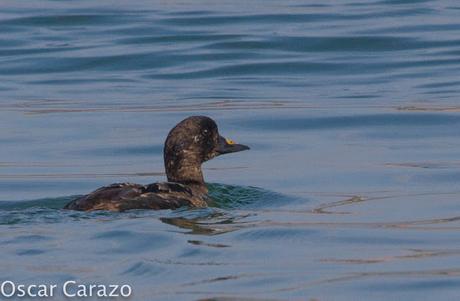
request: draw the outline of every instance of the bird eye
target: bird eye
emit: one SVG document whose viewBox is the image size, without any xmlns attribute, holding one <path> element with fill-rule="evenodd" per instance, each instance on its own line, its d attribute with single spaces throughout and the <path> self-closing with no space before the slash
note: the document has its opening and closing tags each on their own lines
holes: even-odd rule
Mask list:
<svg viewBox="0 0 460 301">
<path fill-rule="evenodd" d="M 230 145 L 236 144 L 235 143 L 233 140 L 226 138 L 226 143 Z"/>
</svg>

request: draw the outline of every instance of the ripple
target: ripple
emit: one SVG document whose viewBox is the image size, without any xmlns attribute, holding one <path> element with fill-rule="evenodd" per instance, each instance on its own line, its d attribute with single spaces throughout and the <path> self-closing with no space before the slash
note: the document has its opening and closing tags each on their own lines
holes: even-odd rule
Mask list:
<svg viewBox="0 0 460 301">
<path fill-rule="evenodd" d="M 287 242 L 291 243 L 302 242 L 306 240 L 316 232 L 315 230 L 288 228 L 284 228 L 270 227 L 271 228 L 260 229 L 246 230 L 237 235 L 237 239 L 255 241 L 260 240 L 272 242 L 274 241 L 281 242 Z"/>
<path fill-rule="evenodd" d="M 17 250 L 16 253 L 17 255 L 22 256 L 29 256 L 40 255 L 46 253 L 47 251 L 39 249 L 25 249 L 21 250 Z"/>
<path fill-rule="evenodd" d="M 319 281 L 307 283 L 303 283 L 299 285 L 295 286 L 286 287 L 278 290 L 279 291 L 287 291 L 304 290 L 310 287 L 317 286 L 325 285 L 329 285 L 338 282 L 338 283 L 354 281 L 361 280 L 361 282 L 365 281 L 369 281 L 370 278 L 379 278 L 381 282 L 381 278 L 405 278 L 414 279 L 414 277 L 428 276 L 439 277 L 458 277 L 459 270 L 454 268 L 454 269 L 425 270 L 405 271 L 381 272 L 371 272 L 353 273 L 351 274 Z M 388 287 L 384 291 L 388 293 Z M 401 283 L 399 280 L 398 282 L 400 285 Z"/>
<path fill-rule="evenodd" d="M 159 22 L 163 24 L 178 26 L 217 26 L 241 24 L 247 24 L 269 23 L 273 24 L 294 23 L 324 22 L 331 21 L 358 20 L 382 17 L 393 15 L 392 16 L 415 14 L 427 14 L 432 12 L 431 8 L 421 7 L 419 8 L 403 8 L 395 10 L 378 12 L 365 14 L 366 13 L 354 14 L 351 13 L 347 14 L 309 13 L 301 13 L 259 14 L 230 15 L 206 16 L 193 17 L 165 18 Z"/>
<path fill-rule="evenodd" d="M 144 276 L 154 276 L 159 274 L 165 269 L 163 269 L 156 264 L 142 261 L 140 261 L 133 264 L 120 274 L 123 275 Z"/>
<path fill-rule="evenodd" d="M 251 187 L 227 185 L 213 183 L 208 185 L 210 195 L 215 201 L 215 205 L 220 208 L 229 209 L 269 208 L 274 206 L 287 205 L 299 202 L 305 203 L 305 199 L 292 197 L 256 187 Z"/>
<path fill-rule="evenodd" d="M 246 36 L 242 35 L 234 34 L 215 34 L 211 33 L 201 34 L 193 34 L 187 33 L 189 34 L 164 35 L 146 36 L 142 36 L 131 38 L 125 38 L 117 40 L 116 42 L 122 44 L 142 44 L 165 43 L 179 43 L 202 42 L 212 42 L 220 40 L 240 39 Z"/>
<path fill-rule="evenodd" d="M 413 0 L 415 1 L 409 0 L 383 0 L 375 3 L 377 4 L 381 4 L 385 5 L 386 4 L 405 5 L 412 5 L 420 3 L 427 3 L 431 1 L 429 0 Z"/>
<path fill-rule="evenodd" d="M 204 246 L 216 248 L 223 248 L 230 247 L 230 245 L 215 243 L 208 243 L 198 240 L 188 240 L 187 242 L 194 245 Z"/>
<path fill-rule="evenodd" d="M 51 238 L 47 236 L 39 235 L 18 235 L 18 236 L 10 240 L 1 243 L 4 244 L 11 244 L 32 243 L 44 241 L 51 240 Z"/>
<path fill-rule="evenodd" d="M 34 16 L 21 17 L 19 18 L 13 18 L 0 21 L 0 26 L 70 26 L 86 26 L 91 25 L 93 26 L 98 25 L 105 26 L 108 24 L 116 24 L 122 19 L 120 15 L 110 14 L 67 14 L 63 15 Z"/>
<path fill-rule="evenodd" d="M 328 262 L 346 264 L 376 264 L 386 262 L 401 260 L 422 260 L 431 257 L 460 256 L 460 250 L 430 250 L 412 249 L 408 250 L 410 254 L 391 256 L 387 256 L 376 258 L 351 258 L 345 259 L 329 258 L 321 260 L 324 262 Z"/>
<path fill-rule="evenodd" d="M 295 62 L 290 62 L 278 63 L 273 62 L 269 63 L 252 63 L 236 64 L 229 66 L 219 67 L 196 71 L 176 73 L 154 74 L 149 76 L 150 78 L 169 79 L 209 78 L 218 77 L 244 76 L 248 77 L 252 75 L 271 75 L 294 74 L 306 74 L 319 72 L 322 73 L 333 72 L 343 68 L 343 65 L 334 63 Z"/>
<path fill-rule="evenodd" d="M 300 37 L 272 37 L 268 40 L 260 41 L 245 41 L 217 42 L 203 47 L 210 49 L 222 49 L 226 50 L 231 49 L 264 50 L 275 51 L 314 52 L 335 51 L 339 52 L 350 51 L 358 52 L 369 51 L 395 51 L 425 48 L 431 44 L 435 45 L 439 43 L 427 43 L 427 41 L 420 41 L 413 38 L 384 36 L 380 37 L 372 36 L 365 36 L 307 37 L 298 36 Z"/>
<path fill-rule="evenodd" d="M 385 127 L 424 127 L 448 125 L 454 125 L 460 123 L 460 116 L 443 114 L 394 114 L 385 114 L 360 115 L 348 116 L 323 117 L 313 118 L 294 118 L 284 119 L 277 117 L 276 124 L 272 118 L 270 121 L 261 119 L 248 121 L 244 122 L 249 126 L 260 129 L 281 130 L 325 130 L 336 129 L 357 128 L 364 127 L 368 128 Z"/>
<path fill-rule="evenodd" d="M 114 55 L 83 57 L 73 57 L 59 58 L 61 57 L 48 58 L 45 60 L 38 60 L 35 58 L 16 60 L 12 60 L 1 69 L 0 74 L 20 75 L 26 72 L 30 74 L 73 72 L 78 72 L 86 70 L 101 70 L 114 71 L 148 69 L 170 66 L 175 62 L 169 61 L 151 60 L 151 53 L 136 53 L 138 54 Z M 8 65 L 14 65 L 9 68 Z"/>
<path fill-rule="evenodd" d="M 89 155 L 105 157 L 110 156 L 114 156 L 118 157 L 123 156 L 143 156 L 148 155 L 150 156 L 155 153 L 161 153 L 163 149 L 163 145 L 145 145 L 131 146 L 119 145 L 121 146 L 103 147 L 88 149 L 77 152 L 82 155 Z"/>
<path fill-rule="evenodd" d="M 96 241 L 105 241 L 105 244 L 108 248 L 100 252 L 110 254 L 123 253 L 123 254 L 147 252 L 147 251 L 166 247 L 171 244 L 171 240 L 168 236 L 156 233 L 145 233 L 120 230 L 111 230 L 113 231 L 108 231 L 94 235 L 92 239 Z"/>
</svg>

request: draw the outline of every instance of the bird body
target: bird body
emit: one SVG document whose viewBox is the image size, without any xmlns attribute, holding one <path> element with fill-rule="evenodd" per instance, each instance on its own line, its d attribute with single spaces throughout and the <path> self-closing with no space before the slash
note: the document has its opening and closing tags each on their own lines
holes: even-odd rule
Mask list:
<svg viewBox="0 0 460 301">
<path fill-rule="evenodd" d="M 64 209 L 79 210 L 85 211 L 96 210 L 124 211 L 132 209 L 151 209 L 155 210 L 166 209 L 176 209 L 183 206 L 200 207 L 206 207 L 208 203 L 204 200 L 207 198 L 207 194 L 198 193 L 194 192 L 191 188 L 179 183 L 161 182 L 147 185 L 143 185 L 132 183 L 116 183 L 100 188 L 89 194 L 76 199 L 64 207 Z"/>
<path fill-rule="evenodd" d="M 183 206 L 196 207 L 206 207 L 210 199 L 207 194 L 208 190 L 205 184 L 201 167 L 202 163 L 222 154 L 236 152 L 249 149 L 249 147 L 234 142 L 219 135 L 216 123 L 211 118 L 203 116 L 193 116 L 185 119 L 176 125 L 170 132 L 165 142 L 164 153 L 164 161 L 168 182 L 162 182 L 145 185 L 130 183 L 118 183 L 100 188 L 88 194 L 75 199 L 65 206 L 64 209 L 87 211 L 99 210 L 122 211 L 133 209 L 151 209 L 155 210 L 166 209 L 176 209 Z"/>
</svg>

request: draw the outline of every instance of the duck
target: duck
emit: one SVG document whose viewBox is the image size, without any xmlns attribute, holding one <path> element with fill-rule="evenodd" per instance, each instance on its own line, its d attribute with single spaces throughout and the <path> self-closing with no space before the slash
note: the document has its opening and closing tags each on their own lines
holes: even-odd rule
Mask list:
<svg viewBox="0 0 460 301">
<path fill-rule="evenodd" d="M 149 209 L 153 210 L 170 209 L 175 209 L 186 206 L 194 208 L 207 207 L 212 201 L 208 194 L 208 190 L 204 178 L 202 168 L 203 163 L 221 155 L 238 152 L 251 149 L 248 146 L 236 143 L 232 140 L 225 138 L 219 134 L 218 127 L 214 120 L 206 116 L 190 116 L 177 124 L 168 134 L 164 144 L 163 153 L 167 182 L 159 182 L 146 185 L 131 183 L 116 183 L 98 189 L 86 195 L 78 197 L 67 204 L 64 208 L 68 210 L 88 211 L 103 210 L 120 212 L 135 209 Z"/>
</svg>

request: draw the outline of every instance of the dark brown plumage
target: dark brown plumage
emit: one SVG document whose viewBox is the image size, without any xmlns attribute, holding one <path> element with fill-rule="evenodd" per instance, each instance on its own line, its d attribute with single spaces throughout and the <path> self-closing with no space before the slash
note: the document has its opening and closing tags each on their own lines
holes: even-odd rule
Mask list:
<svg viewBox="0 0 460 301">
<path fill-rule="evenodd" d="M 131 209 L 175 209 L 183 206 L 198 207 L 206 207 L 208 199 L 206 186 L 204 180 L 201 165 L 204 162 L 222 154 L 236 152 L 249 149 L 247 146 L 235 143 L 219 135 L 217 125 L 211 118 L 203 116 L 192 116 L 178 123 L 169 133 L 164 145 L 164 162 L 168 182 L 144 185 L 129 183 L 119 183 L 100 188 L 89 194 L 78 198 L 66 205 L 63 209 L 79 210 L 83 211 L 100 210 L 123 211 Z"/>
</svg>

